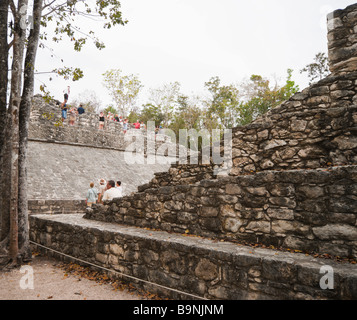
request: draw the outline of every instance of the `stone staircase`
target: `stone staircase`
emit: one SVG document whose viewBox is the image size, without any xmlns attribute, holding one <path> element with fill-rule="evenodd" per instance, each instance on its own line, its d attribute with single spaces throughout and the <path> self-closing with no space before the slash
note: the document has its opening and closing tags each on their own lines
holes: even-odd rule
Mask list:
<svg viewBox="0 0 357 320">
<path fill-rule="evenodd" d="M 116 271 L 139 287 L 174 298 L 187 299 L 194 297 L 209 299 L 357 299 L 357 73 L 348 63 L 355 64 L 357 52 L 351 44 L 356 42 L 356 30 L 357 4 L 329 15 L 330 61 L 338 61 L 338 66 L 331 66 L 331 75 L 299 93 L 250 125 L 233 129 L 232 154 L 232 167 L 227 177 L 214 176 L 214 165 L 189 165 L 177 163 L 172 165 L 168 172 L 157 173 L 150 182 L 138 188 L 137 193 L 88 209 L 86 214 L 62 215 L 33 215 L 30 219 L 31 238 L 33 242 L 82 260 Z M 338 42 L 346 47 L 337 51 L 335 44 L 341 35 L 350 38 L 348 42 Z M 337 59 L 336 52 L 345 58 Z"/>
<path fill-rule="evenodd" d="M 108 275 L 113 278 L 127 281 L 141 289 L 174 299 L 250 300 L 273 300 L 282 299 L 287 300 L 340 299 L 344 300 L 357 298 L 357 265 L 342 263 L 297 253 L 282 252 L 277 250 L 246 246 L 199 237 L 116 224 L 83 219 L 81 215 L 74 215 L 44 215 L 32 216 L 30 220 L 31 237 L 35 242 L 54 250 L 77 258 L 71 261 L 78 263 L 77 259 L 81 259 L 80 265 L 83 261 L 114 271 Z M 323 287 L 326 268 L 333 270 L 333 274 L 329 289 Z M 63 259 L 63 255 L 52 254 Z"/>
</svg>

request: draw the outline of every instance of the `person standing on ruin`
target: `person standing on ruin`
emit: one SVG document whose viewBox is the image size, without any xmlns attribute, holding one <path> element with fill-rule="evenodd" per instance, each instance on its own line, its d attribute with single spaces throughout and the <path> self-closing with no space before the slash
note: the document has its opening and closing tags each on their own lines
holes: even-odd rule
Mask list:
<svg viewBox="0 0 357 320">
<path fill-rule="evenodd" d="M 128 119 L 125 119 L 123 123 L 123 128 L 124 134 L 127 132 L 128 128 Z"/>
<path fill-rule="evenodd" d="M 106 183 L 104 179 L 102 179 L 101 178 L 100 183 L 98 194 L 98 203 L 102 203 L 102 199 L 104 194 L 106 190 Z"/>
<path fill-rule="evenodd" d="M 100 112 L 99 117 L 99 130 L 103 130 L 104 128 L 105 121 L 105 117 L 103 112 Z"/>
<path fill-rule="evenodd" d="M 72 107 L 69 112 L 69 124 L 70 126 L 74 126 L 76 118 L 77 112 L 77 110 L 73 107 Z"/>
<path fill-rule="evenodd" d="M 123 192 L 122 183 L 121 181 L 117 181 L 116 183 L 116 187 L 119 191 L 120 190 L 122 196 L 123 196 Z"/>
<path fill-rule="evenodd" d="M 85 113 L 85 109 L 84 109 L 82 104 L 81 103 L 78 109 L 78 114 L 80 115 Z"/>
<path fill-rule="evenodd" d="M 68 89 L 67 93 L 64 93 L 64 101 L 61 105 L 62 115 L 62 124 L 67 118 L 67 113 L 68 109 L 67 105 L 69 97 L 70 89 L 70 87 L 68 87 Z"/>
<path fill-rule="evenodd" d="M 115 188 L 115 183 L 113 180 L 109 180 L 107 183 L 107 189 L 105 192 L 102 200 L 105 201 L 110 201 L 116 198 L 120 198 L 122 197 L 122 193 L 120 189 Z"/>
<path fill-rule="evenodd" d="M 90 188 L 87 192 L 86 201 L 87 207 L 92 207 L 93 204 L 97 204 L 96 203 L 98 199 L 98 191 L 95 187 L 94 189 L 94 182 L 90 183 Z"/>
</svg>

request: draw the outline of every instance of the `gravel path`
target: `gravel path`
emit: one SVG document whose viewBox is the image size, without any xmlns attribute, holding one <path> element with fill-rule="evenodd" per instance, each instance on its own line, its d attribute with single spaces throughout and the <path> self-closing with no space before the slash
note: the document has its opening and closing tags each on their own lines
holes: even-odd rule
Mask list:
<svg viewBox="0 0 357 320">
<path fill-rule="evenodd" d="M 30 279 L 31 270 L 22 269 L 16 269 L 6 272 L 0 270 L 0 300 L 144 300 L 144 298 L 127 290 L 122 291 L 116 290 L 109 284 L 103 284 L 69 273 L 59 267 L 62 263 L 47 257 L 36 256 L 30 264 L 33 271 L 33 289 L 26 288 L 31 283 L 26 279 Z"/>
</svg>

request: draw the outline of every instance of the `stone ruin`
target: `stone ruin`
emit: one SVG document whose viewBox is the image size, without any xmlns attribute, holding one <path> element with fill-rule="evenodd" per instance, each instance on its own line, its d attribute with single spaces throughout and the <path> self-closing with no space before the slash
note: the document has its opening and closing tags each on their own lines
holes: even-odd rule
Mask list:
<svg viewBox="0 0 357 320">
<path fill-rule="evenodd" d="M 85 214 L 47 215 L 30 215 L 31 241 L 117 272 L 122 277 L 129 276 L 134 285 L 169 297 L 185 299 L 195 297 L 230 300 L 243 299 L 357 299 L 357 293 L 357 241 L 357 3 L 342 10 L 338 10 L 328 15 L 328 41 L 331 75 L 312 85 L 249 125 L 233 129 L 232 153 L 234 166 L 227 177 L 214 176 L 214 165 L 191 165 L 174 163 L 166 170 L 154 174 L 154 178 L 138 187 L 138 192 L 87 210 Z M 334 269 L 334 288 L 326 289 L 321 286 L 322 270 L 326 265 Z"/>
</svg>

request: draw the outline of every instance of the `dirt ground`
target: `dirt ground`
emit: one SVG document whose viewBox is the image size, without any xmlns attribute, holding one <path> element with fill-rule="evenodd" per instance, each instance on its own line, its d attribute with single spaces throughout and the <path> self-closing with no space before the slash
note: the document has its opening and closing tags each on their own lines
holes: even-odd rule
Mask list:
<svg viewBox="0 0 357 320">
<path fill-rule="evenodd" d="M 0 271 L 0 300 L 149 300 L 132 290 L 120 289 L 115 288 L 112 284 L 89 279 L 78 274 L 66 271 L 63 267 L 63 263 L 48 257 L 38 256 L 34 256 L 33 261 L 28 265 L 32 268 L 24 267 L 7 271 Z"/>
</svg>

